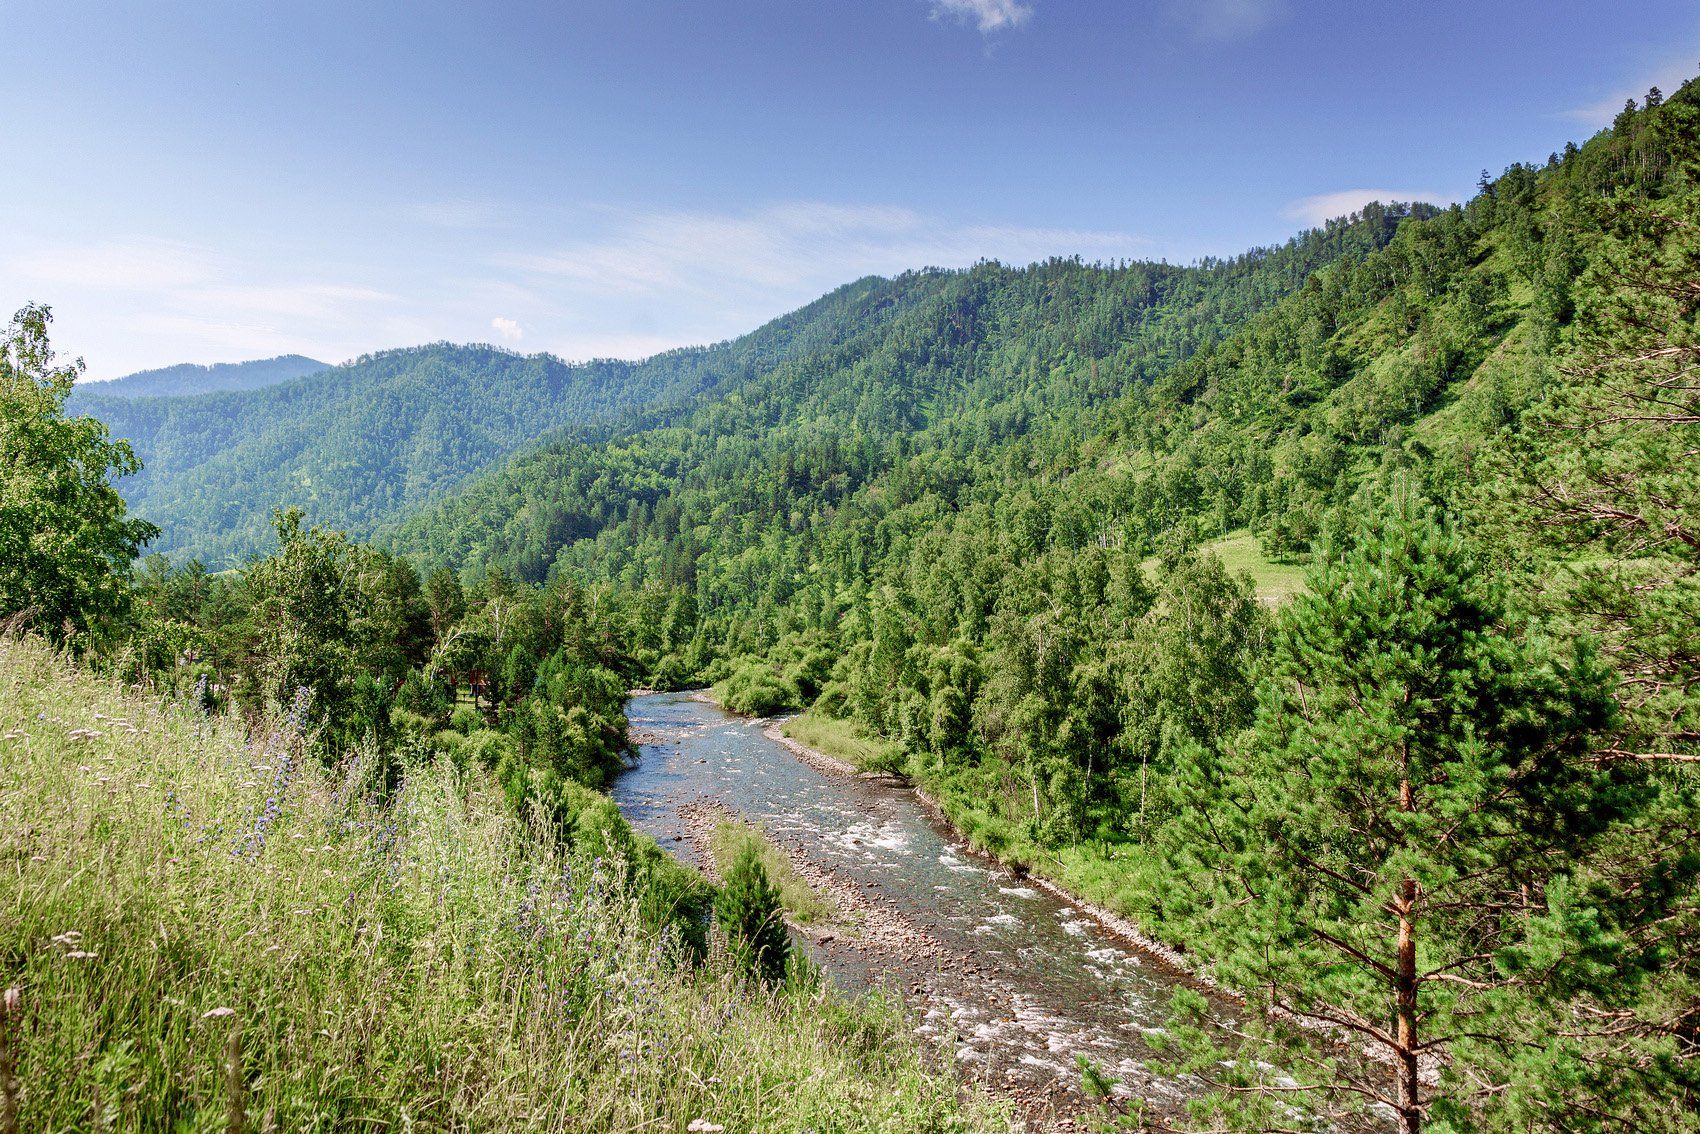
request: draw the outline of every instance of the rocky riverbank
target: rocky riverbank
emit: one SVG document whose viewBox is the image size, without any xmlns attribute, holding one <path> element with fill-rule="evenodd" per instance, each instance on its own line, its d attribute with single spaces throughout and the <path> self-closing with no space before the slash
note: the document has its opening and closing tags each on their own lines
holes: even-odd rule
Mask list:
<svg viewBox="0 0 1700 1134">
<path fill-rule="evenodd" d="M 841 916 L 830 925 L 801 925 L 788 916 L 787 921 L 796 934 L 827 950 L 856 949 L 883 959 L 914 963 L 943 955 L 942 943 L 884 904 L 871 900 L 858 886 L 811 859 L 798 841 L 774 838 L 770 832 L 762 831 L 771 845 L 785 856 L 800 877 L 839 911 Z M 677 811 L 685 822 L 686 836 L 711 877 L 715 872 L 712 838 L 718 824 L 725 821 L 751 822 L 717 800 L 704 797 L 681 805 Z"/>
</svg>

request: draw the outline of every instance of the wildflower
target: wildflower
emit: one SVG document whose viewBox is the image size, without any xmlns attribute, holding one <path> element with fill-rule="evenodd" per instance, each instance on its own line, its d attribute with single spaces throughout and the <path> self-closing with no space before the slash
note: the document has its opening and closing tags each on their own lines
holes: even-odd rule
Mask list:
<svg viewBox="0 0 1700 1134">
<path fill-rule="evenodd" d="M 695 1118 L 685 1128 L 692 1134 L 719 1134 L 725 1130 L 724 1125 L 712 1122 L 702 1118 Z"/>
<path fill-rule="evenodd" d="M 235 1009 L 227 1006 L 219 1006 L 202 1013 L 201 1018 L 202 1020 L 227 1017 L 236 1015 Z"/>
<path fill-rule="evenodd" d="M 94 959 L 98 957 L 98 953 L 93 951 L 75 950 L 71 950 L 64 955 L 69 959 Z"/>
<path fill-rule="evenodd" d="M 54 944 L 74 946 L 81 941 L 83 935 L 80 931 L 70 930 L 54 936 L 49 940 Z"/>
</svg>

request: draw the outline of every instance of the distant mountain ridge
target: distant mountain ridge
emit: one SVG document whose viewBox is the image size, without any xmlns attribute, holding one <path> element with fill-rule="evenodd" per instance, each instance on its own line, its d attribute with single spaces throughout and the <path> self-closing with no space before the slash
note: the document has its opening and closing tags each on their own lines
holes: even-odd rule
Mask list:
<svg viewBox="0 0 1700 1134">
<path fill-rule="evenodd" d="M 189 363 L 141 371 L 108 381 L 84 383 L 78 391 L 85 396 L 137 398 L 160 396 L 186 396 L 236 390 L 259 389 L 326 370 L 331 365 L 299 354 L 288 354 L 266 359 L 205 365 Z"/>
<path fill-rule="evenodd" d="M 739 381 L 796 353 L 819 349 L 845 330 L 833 320 L 818 318 L 869 291 L 861 280 L 737 340 L 709 347 L 676 349 L 638 362 L 611 360 L 569 363 L 549 354 L 524 355 L 496 346 L 440 343 L 383 351 L 263 388 L 174 397 L 107 397 L 96 387 L 74 391 L 71 411 L 100 418 L 115 437 L 128 439 L 145 467 L 120 485 L 133 513 L 159 524 L 163 533 L 150 549 L 224 566 L 271 545 L 271 510 L 299 504 L 313 523 L 364 537 L 431 504 L 467 479 L 525 448 L 564 435 L 585 435 L 641 410 L 657 414 L 688 403 L 703 390 Z"/>
</svg>

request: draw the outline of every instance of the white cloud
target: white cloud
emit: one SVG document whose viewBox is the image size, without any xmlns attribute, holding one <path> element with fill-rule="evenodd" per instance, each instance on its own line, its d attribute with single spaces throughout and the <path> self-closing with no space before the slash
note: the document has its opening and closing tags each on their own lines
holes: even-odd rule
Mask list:
<svg viewBox="0 0 1700 1134">
<path fill-rule="evenodd" d="M 1696 69 L 1691 52 L 1645 67 L 1643 80 L 1636 85 L 1621 87 L 1591 103 L 1565 111 L 1563 115 L 1594 129 L 1608 127 L 1630 99 L 1641 100 L 1651 86 L 1657 86 L 1667 96 L 1696 74 Z"/>
<path fill-rule="evenodd" d="M 1149 241 L 1121 231 L 997 223 L 957 223 L 908 208 L 803 200 L 730 211 L 592 208 L 536 210 L 521 224 L 478 231 L 421 229 L 400 209 L 393 233 L 372 234 L 374 241 L 405 240 L 406 259 L 346 268 L 331 258 L 361 253 L 273 243 L 263 236 L 250 245 L 208 249 L 147 238 L 85 248 L 37 245 L 0 258 L 0 293 L 53 304 L 56 346 L 89 359 L 93 379 L 179 362 L 218 362 L 297 352 L 334 362 L 371 351 L 438 340 L 504 342 L 569 358 L 636 357 L 737 336 L 858 277 L 932 266 L 962 269 L 986 258 L 1019 265 L 1057 255 L 1109 260 L 1155 254 Z"/>
<path fill-rule="evenodd" d="M 330 361 L 358 352 L 364 335 L 401 332 L 410 326 L 398 314 L 401 296 L 366 284 L 333 280 L 290 277 L 291 271 L 267 271 L 222 250 L 152 237 L 135 237 L 82 246 L 40 246 L 0 261 L 0 293 L 49 302 L 56 316 L 55 342 L 67 355 L 90 354 L 92 378 L 112 377 L 130 370 L 185 361 L 213 362 L 297 352 L 322 356 L 348 348 Z"/>
<path fill-rule="evenodd" d="M 242 313 L 253 316 L 295 321 L 333 318 L 356 307 L 398 301 L 397 295 L 374 288 L 342 284 L 304 283 L 288 285 L 245 285 L 199 288 L 188 291 L 182 297 L 186 304 L 199 309 Z"/>
<path fill-rule="evenodd" d="M 950 17 L 973 22 L 983 34 L 1006 28 L 1019 26 L 1031 18 L 1033 11 L 1031 6 L 1016 0 L 934 0 L 932 5 L 934 18 Z"/>
<path fill-rule="evenodd" d="M 1287 219 L 1299 222 L 1308 227 L 1319 227 L 1327 220 L 1350 215 L 1372 201 L 1385 203 L 1400 202 L 1425 202 L 1444 205 L 1456 202 L 1456 195 L 1418 189 L 1350 189 L 1308 196 L 1291 202 L 1281 210 L 1281 215 Z"/>
<path fill-rule="evenodd" d="M 822 202 L 789 202 L 741 214 L 664 211 L 619 213 L 613 231 L 599 239 L 574 243 L 543 253 L 519 253 L 498 258 L 501 264 L 539 278 L 599 288 L 641 298 L 687 293 L 708 300 L 749 292 L 792 294 L 802 301 L 827 288 L 864 274 L 886 274 L 923 266 L 964 267 L 986 257 L 1023 263 L 1053 255 L 1081 254 L 1095 259 L 1134 255 L 1147 246 L 1142 239 L 1119 232 L 999 225 L 952 226 L 904 208 L 848 206 Z"/>
<path fill-rule="evenodd" d="M 1252 36 L 1286 16 L 1288 9 L 1286 0 L 1168 0 L 1167 11 L 1171 21 L 1187 28 L 1199 39 L 1213 41 L 1228 41 Z"/>
</svg>

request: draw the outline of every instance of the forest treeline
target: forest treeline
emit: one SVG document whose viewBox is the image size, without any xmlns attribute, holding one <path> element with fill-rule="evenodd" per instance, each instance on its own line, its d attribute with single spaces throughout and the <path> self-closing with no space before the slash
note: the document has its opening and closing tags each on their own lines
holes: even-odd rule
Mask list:
<svg viewBox="0 0 1700 1134">
<path fill-rule="evenodd" d="M 1219 1087 L 1187 1121 L 1265 1129 L 1371 1109 L 1408 1130 L 1693 1130 L 1700 1107 L 1700 799 L 1700 383 L 1700 86 L 1653 93 L 1584 145 L 1484 178 L 1466 205 L 1372 207 L 1273 249 L 1189 267 L 1053 262 L 859 281 L 743 340 L 679 357 L 689 380 L 661 382 L 599 422 L 513 457 L 358 545 L 284 510 L 273 518 L 277 551 L 230 574 L 153 558 L 102 593 L 37 601 L 9 580 L 0 595 L 132 677 L 255 703 L 311 687 L 314 718 L 333 742 L 380 735 L 489 767 L 515 800 L 571 826 L 607 803 L 590 794 L 618 764 L 625 687 L 711 684 L 739 711 L 802 709 L 888 742 L 889 766 L 926 785 L 970 839 L 1117 908 L 1249 998 L 1244 1051 L 1226 1056 L 1183 996 L 1166 1042 L 1175 1065 Z M 1311 564 L 1305 594 L 1273 608 L 1201 546 L 1247 528 L 1270 556 Z M 108 558 L 119 568 L 148 532 L 123 529 Z"/>
</svg>

